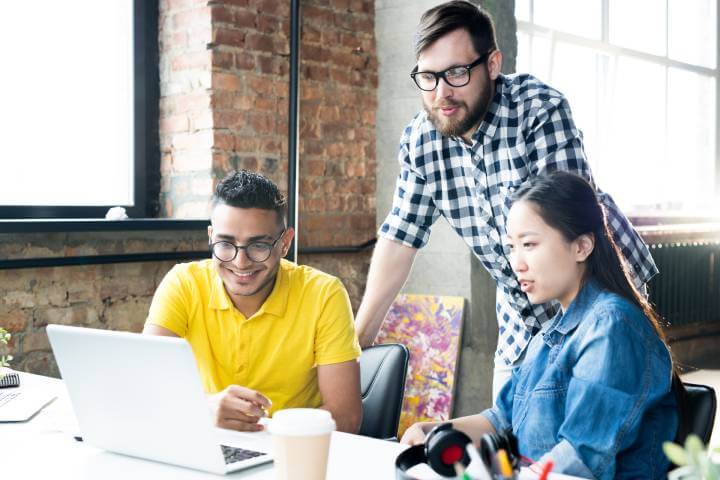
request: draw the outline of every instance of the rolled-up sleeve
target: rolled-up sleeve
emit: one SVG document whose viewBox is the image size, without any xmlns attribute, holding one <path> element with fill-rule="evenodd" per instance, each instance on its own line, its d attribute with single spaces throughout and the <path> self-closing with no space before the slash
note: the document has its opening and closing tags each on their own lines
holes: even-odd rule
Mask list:
<svg viewBox="0 0 720 480">
<path fill-rule="evenodd" d="M 408 131 L 401 140 L 398 156 L 398 160 L 400 164 L 400 172 L 397 178 L 392 208 L 379 230 L 378 235 L 414 248 L 422 248 L 429 239 L 431 226 L 440 215 L 434 202 L 432 194 L 423 175 L 413 168 L 411 160 Z"/>
<path fill-rule="evenodd" d="M 515 393 L 515 375 L 513 372 L 513 376 L 510 381 L 506 382 L 498 394 L 495 404 L 491 407 L 481 412 L 481 415 L 487 419 L 493 426 L 497 432 L 512 428 L 511 419 L 512 419 L 513 401 Z"/>
</svg>

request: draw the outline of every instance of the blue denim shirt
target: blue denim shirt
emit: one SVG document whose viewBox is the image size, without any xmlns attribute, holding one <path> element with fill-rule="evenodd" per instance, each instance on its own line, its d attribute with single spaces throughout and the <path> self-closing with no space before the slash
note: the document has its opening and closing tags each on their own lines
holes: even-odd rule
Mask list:
<svg viewBox="0 0 720 480">
<path fill-rule="evenodd" d="M 499 430 L 511 427 L 518 438 L 520 453 L 535 460 L 553 459 L 553 471 L 589 478 L 665 478 L 669 463 L 662 451 L 661 442 L 674 439 L 678 426 L 677 405 L 672 389 L 672 370 L 670 352 L 657 335 L 643 312 L 624 298 L 601 288 L 597 282 L 591 280 L 584 286 L 565 312 L 556 314 L 531 341 L 524 362 L 512 373 L 512 378 L 500 392 L 495 405 L 481 413 Z"/>
</svg>

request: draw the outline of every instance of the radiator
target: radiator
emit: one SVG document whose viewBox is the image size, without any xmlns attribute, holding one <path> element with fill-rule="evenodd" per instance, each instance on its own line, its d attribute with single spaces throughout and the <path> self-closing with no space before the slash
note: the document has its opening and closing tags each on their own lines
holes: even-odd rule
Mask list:
<svg viewBox="0 0 720 480">
<path fill-rule="evenodd" d="M 681 327 L 690 324 L 720 322 L 720 241 L 704 241 L 702 242 L 672 243 L 650 245 L 652 255 L 660 272 L 648 284 L 650 299 L 669 327 Z"/>
</svg>

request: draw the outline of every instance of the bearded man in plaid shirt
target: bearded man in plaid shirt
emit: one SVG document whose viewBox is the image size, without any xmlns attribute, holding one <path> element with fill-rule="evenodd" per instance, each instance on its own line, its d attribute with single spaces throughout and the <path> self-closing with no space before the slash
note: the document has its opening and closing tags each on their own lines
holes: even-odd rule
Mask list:
<svg viewBox="0 0 720 480">
<path fill-rule="evenodd" d="M 380 229 L 378 242 L 371 262 L 366 291 L 356 319 L 361 346 L 368 346 L 372 343 L 392 302 L 407 278 L 417 250 L 427 243 L 432 225 L 441 214 L 464 240 L 498 284 L 496 306 L 499 331 L 493 386 L 493 398 L 509 377 L 512 367 L 520 362 L 529 340 L 557 310 L 554 304 L 533 305 L 521 290 L 507 259 L 505 222 L 513 192 L 532 177 L 558 170 L 573 172 L 593 182 L 591 171 L 584 154 L 581 132 L 575 126 L 568 103 L 562 94 L 529 75 L 504 75 L 500 73 L 502 55 L 497 47 L 492 19 L 484 10 L 466 1 L 451 1 L 428 10 L 422 17 L 415 40 L 417 64 L 410 75 L 421 91 L 424 109 L 413 118 L 402 134 L 398 158 L 400 166 L 392 208 Z M 658 272 L 646 245 L 609 196 L 598 189 L 598 196 L 605 207 L 609 225 L 638 286 L 642 286 Z"/>
</svg>

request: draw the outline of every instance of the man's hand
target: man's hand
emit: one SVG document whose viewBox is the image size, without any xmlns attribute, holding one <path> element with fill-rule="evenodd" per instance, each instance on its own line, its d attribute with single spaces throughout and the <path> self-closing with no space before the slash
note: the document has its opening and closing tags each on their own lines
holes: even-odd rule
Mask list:
<svg viewBox="0 0 720 480">
<path fill-rule="evenodd" d="M 208 403 L 215 416 L 217 427 L 241 431 L 258 431 L 263 430 L 263 426 L 258 423 L 259 419 L 267 415 L 266 411 L 271 405 L 271 401 L 260 393 L 248 388 L 236 385 L 230 385 L 222 391 L 208 396 Z"/>
</svg>

